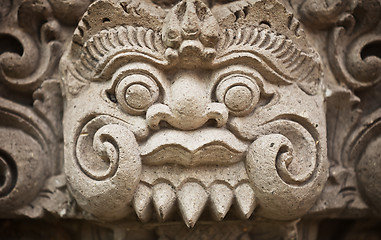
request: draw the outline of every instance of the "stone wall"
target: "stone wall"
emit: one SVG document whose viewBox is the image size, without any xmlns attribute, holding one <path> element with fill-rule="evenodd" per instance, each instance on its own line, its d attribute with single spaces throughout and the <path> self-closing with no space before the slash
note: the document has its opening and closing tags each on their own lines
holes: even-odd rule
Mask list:
<svg viewBox="0 0 381 240">
<path fill-rule="evenodd" d="M 381 110 L 381 2 L 377 0 L 249 0 L 245 1 L 217 0 L 99 0 L 69 1 L 55 0 L 2 0 L 0 9 L 0 239 L 305 239 L 381 239 L 380 225 L 381 197 Z"/>
</svg>

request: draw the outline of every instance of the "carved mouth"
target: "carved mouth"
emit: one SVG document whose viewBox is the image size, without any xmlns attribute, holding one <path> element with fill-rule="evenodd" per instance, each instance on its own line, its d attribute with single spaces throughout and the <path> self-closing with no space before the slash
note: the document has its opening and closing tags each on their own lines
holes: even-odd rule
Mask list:
<svg viewBox="0 0 381 240">
<path fill-rule="evenodd" d="M 186 166 L 206 165 L 217 164 L 227 165 L 241 161 L 248 146 L 248 144 L 238 139 L 229 131 L 225 129 L 221 129 L 208 128 L 194 131 L 161 130 L 152 136 L 140 147 L 142 160 L 143 164 L 151 165 L 174 164 L 178 164 Z"/>
</svg>

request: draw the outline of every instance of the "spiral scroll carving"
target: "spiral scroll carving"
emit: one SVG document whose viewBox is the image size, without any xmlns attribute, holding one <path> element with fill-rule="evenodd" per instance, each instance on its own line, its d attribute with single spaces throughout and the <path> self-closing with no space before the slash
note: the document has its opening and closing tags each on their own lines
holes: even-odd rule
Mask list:
<svg viewBox="0 0 381 240">
<path fill-rule="evenodd" d="M 80 166 L 82 171 L 89 177 L 95 180 L 102 180 L 114 176 L 118 166 L 119 152 L 118 146 L 110 131 L 106 130 L 111 126 L 102 126 L 103 122 L 98 118 L 86 124 L 82 131 L 78 140 L 76 151 L 79 166 Z M 86 152 L 82 150 L 86 148 Z"/>
<path fill-rule="evenodd" d="M 49 143 L 52 142 L 52 134 L 49 130 L 49 128 L 31 109 L 2 98 L 0 98 L 0 212 L 5 215 L 10 212 L 30 203 L 38 194 L 46 178 L 50 175 L 54 165 L 48 161 L 52 153 Z"/>
<path fill-rule="evenodd" d="M 3 127 L 0 127 L 0 138 L 1 142 L 0 147 L 0 212 L 6 213 L 19 208 L 33 200 L 42 186 L 45 179 L 49 172 L 46 153 L 43 146 L 41 146 L 30 134 L 18 129 L 7 129 Z M 16 154 L 12 149 L 17 149 Z M 0 112 L 0 117 L 2 117 L 1 110 Z"/>
<path fill-rule="evenodd" d="M 1 1 L 0 18 L 0 81 L 14 91 L 32 92 L 38 88 L 44 80 L 50 77 L 56 72 L 58 63 L 62 54 L 63 41 L 66 39 L 68 34 L 63 25 L 75 25 L 90 3 L 90 0 L 80 1 L 44 1 Z"/>
<path fill-rule="evenodd" d="M 381 111 L 379 108 L 378 110 L 367 116 L 362 120 L 359 128 L 353 134 L 353 139 L 350 144 L 348 144 L 349 153 L 348 158 L 354 164 L 357 178 L 358 188 L 362 197 L 368 205 L 372 207 L 377 214 L 381 214 L 381 189 L 380 191 L 381 169 L 379 164 L 380 155 L 381 137 Z"/>
<path fill-rule="evenodd" d="M 292 142 L 287 138 L 282 135 L 274 135 L 274 138 L 279 141 L 278 149 L 276 157 L 276 167 L 279 174 L 283 181 L 291 185 L 295 185 L 302 184 L 308 180 L 312 174 L 314 168 L 315 162 L 310 162 L 310 165 L 306 166 L 306 171 L 299 172 L 298 170 L 302 170 L 300 166 L 295 166 L 295 159 L 294 152 L 294 148 Z"/>
<path fill-rule="evenodd" d="M 328 60 L 337 81 L 345 83 L 350 89 L 363 89 L 373 86 L 381 80 L 381 62 L 379 54 L 380 44 L 381 39 L 380 32 L 381 3 L 377 0 L 369 0 L 365 1 L 353 0 L 339 0 L 327 1 L 305 0 L 301 2 L 297 0 L 292 0 L 300 15 L 304 23 L 314 29 L 322 29 L 329 32 L 328 49 L 327 47 Z"/>
<path fill-rule="evenodd" d="M 375 0 L 370 0 L 365 4 L 361 2 L 355 7 L 353 14 L 347 14 L 343 16 L 337 27 L 333 28 L 330 37 L 330 42 L 328 50 L 329 60 L 335 75 L 338 80 L 344 80 L 347 85 L 352 89 L 364 88 L 372 86 L 381 80 L 381 61 L 376 49 L 380 48 L 381 37 L 379 33 L 380 29 L 381 4 Z M 366 18 L 358 17 L 366 12 Z"/>
<path fill-rule="evenodd" d="M 320 193 L 327 178 L 325 162 L 321 160 L 320 147 L 313 137 L 304 127 L 297 123 L 287 120 L 280 120 L 267 124 L 268 129 L 272 129 L 269 134 L 261 136 L 255 140 L 249 148 L 246 160 L 246 166 L 249 177 L 252 184 L 260 206 L 259 212 L 266 217 L 287 220 L 298 218 L 304 214 L 313 204 Z"/>
<path fill-rule="evenodd" d="M 14 160 L 5 152 L 0 151 L 0 197 L 3 197 L 7 195 L 11 192 L 15 185 L 17 177 L 17 169 Z"/>
<path fill-rule="evenodd" d="M 133 134 L 126 126 L 116 120 L 106 116 L 99 116 L 89 121 L 82 129 L 77 138 L 75 159 L 66 163 L 66 173 L 74 195 L 79 205 L 89 212 L 98 217 L 106 219 L 118 219 L 128 215 L 128 204 L 131 200 L 135 189 L 140 179 L 141 165 L 137 143 Z M 114 203 L 110 206 L 110 202 Z"/>
<path fill-rule="evenodd" d="M 37 5 L 30 1 L 25 1 L 20 6 L 17 13 L 18 17 L 18 23 L 13 23 L 10 21 L 3 26 L 12 25 L 18 25 L 14 31 L 7 28 L 0 28 L 0 38 L 18 43 L 17 48 L 6 50 L 0 55 L 0 79 L 9 87 L 17 91 L 32 91 L 38 88 L 45 78 L 52 74 L 59 61 L 62 51 L 61 49 L 62 45 L 59 40 L 60 37 L 61 27 L 58 22 L 51 18 L 51 6 L 46 2 L 41 2 Z M 38 22 L 44 20 L 44 25 Z"/>
</svg>

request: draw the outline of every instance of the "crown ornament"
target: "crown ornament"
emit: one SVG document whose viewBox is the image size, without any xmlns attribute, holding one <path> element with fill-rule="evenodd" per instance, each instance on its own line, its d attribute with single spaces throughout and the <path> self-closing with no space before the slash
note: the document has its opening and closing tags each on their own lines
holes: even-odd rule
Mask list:
<svg viewBox="0 0 381 240">
<path fill-rule="evenodd" d="M 207 6 L 201 0 L 188 0 L 178 3 L 167 16 L 164 21 L 162 33 L 162 39 L 164 44 L 167 48 L 164 55 L 170 60 L 176 59 L 179 57 L 186 62 L 193 61 L 196 59 L 203 61 L 213 59 L 216 55 L 216 49 L 215 49 L 219 39 L 220 29 L 217 21 Z"/>
</svg>

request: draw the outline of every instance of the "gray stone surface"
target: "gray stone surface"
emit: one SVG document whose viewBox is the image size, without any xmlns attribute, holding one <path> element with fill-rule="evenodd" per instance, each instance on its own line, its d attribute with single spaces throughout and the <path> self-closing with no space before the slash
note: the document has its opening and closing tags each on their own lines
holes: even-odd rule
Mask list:
<svg viewBox="0 0 381 240">
<path fill-rule="evenodd" d="M 0 239 L 345 239 L 381 239 L 379 230 L 381 205 L 380 128 L 381 108 L 381 2 L 377 0 L 250 0 L 246 1 L 156 0 L 99 0 L 95 1 L 27 0 L 3 0 L 0 5 L 0 217 Z"/>
</svg>

